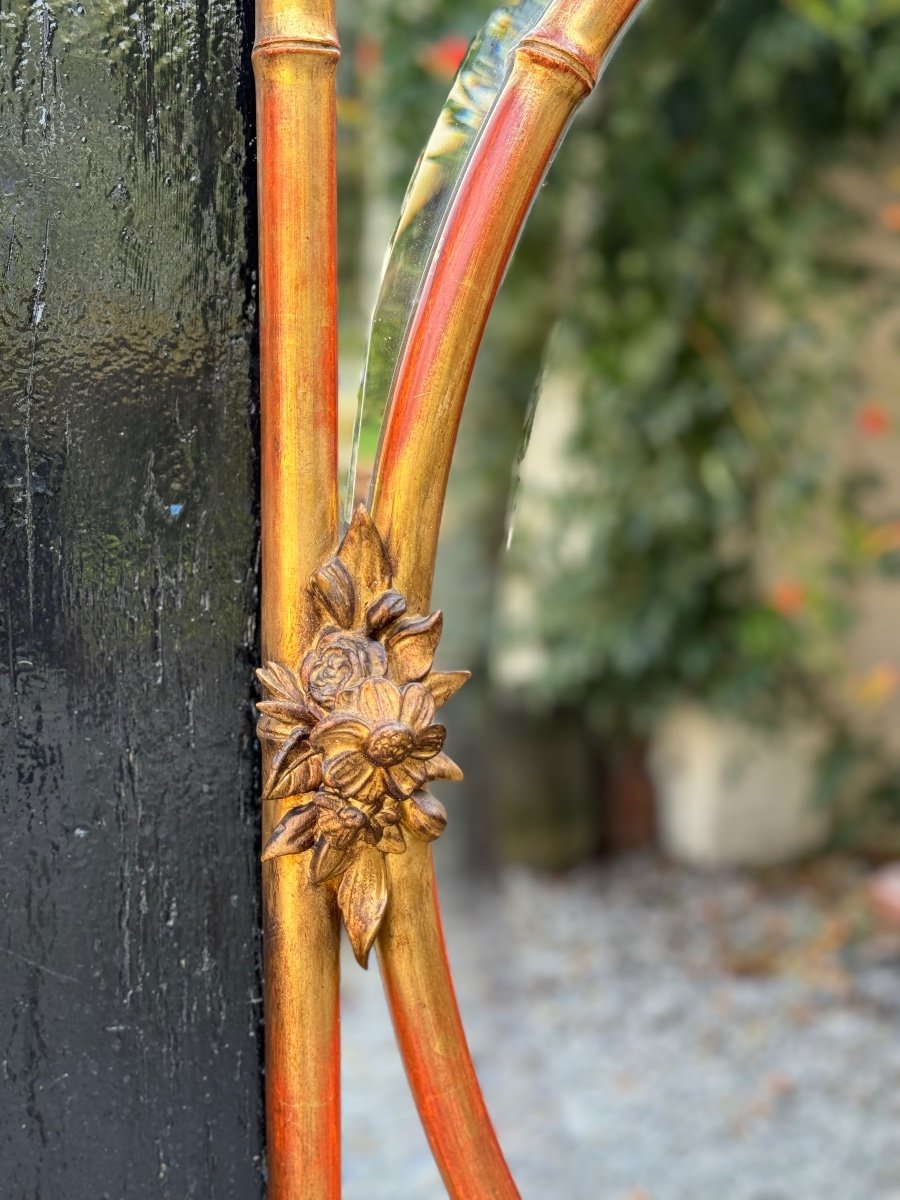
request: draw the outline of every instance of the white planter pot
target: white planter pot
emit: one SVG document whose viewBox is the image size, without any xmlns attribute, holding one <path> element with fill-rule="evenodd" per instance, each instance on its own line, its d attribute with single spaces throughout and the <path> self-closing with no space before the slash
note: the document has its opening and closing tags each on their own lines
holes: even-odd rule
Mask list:
<svg viewBox="0 0 900 1200">
<path fill-rule="evenodd" d="M 676 860 L 700 867 L 768 867 L 795 860 L 820 848 L 829 834 L 830 816 L 812 804 L 817 759 L 823 745 L 822 732 L 810 726 L 793 725 L 774 732 L 760 730 L 733 719 L 723 718 L 701 707 L 684 705 L 673 710 L 660 726 L 650 751 L 650 769 L 657 791 L 660 838 L 663 849 Z"/>
</svg>

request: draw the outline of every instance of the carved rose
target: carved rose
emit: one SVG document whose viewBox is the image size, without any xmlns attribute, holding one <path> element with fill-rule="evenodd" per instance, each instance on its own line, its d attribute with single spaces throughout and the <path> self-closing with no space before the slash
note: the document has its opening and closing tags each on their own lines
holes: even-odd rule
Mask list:
<svg viewBox="0 0 900 1200">
<path fill-rule="evenodd" d="M 339 693 L 353 689 L 369 677 L 385 675 L 387 667 L 387 656 L 384 646 L 379 642 L 352 632 L 332 629 L 320 635 L 315 648 L 304 659 L 300 671 L 301 682 L 307 695 L 328 711 L 332 709 Z"/>
</svg>

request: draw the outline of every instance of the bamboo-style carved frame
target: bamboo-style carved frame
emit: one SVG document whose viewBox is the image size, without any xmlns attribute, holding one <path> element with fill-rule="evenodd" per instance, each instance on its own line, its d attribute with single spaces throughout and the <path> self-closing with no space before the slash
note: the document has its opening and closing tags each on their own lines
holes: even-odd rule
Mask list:
<svg viewBox="0 0 900 1200">
<path fill-rule="evenodd" d="M 428 613 L 444 495 L 462 407 L 486 319 L 528 209 L 572 114 L 595 85 L 603 63 L 639 0 L 553 0 L 510 55 L 508 71 L 454 195 L 405 340 L 386 412 L 367 510 L 357 515 L 338 549 L 335 111 L 335 70 L 339 52 L 333 0 L 258 0 L 253 60 L 257 94 L 260 276 L 261 461 L 263 720 L 263 870 L 268 1188 L 270 1200 L 338 1200 L 340 1189 L 338 944 L 342 911 L 358 958 L 364 962 L 374 938 L 395 1033 L 421 1119 L 449 1194 L 456 1200 L 515 1200 L 518 1194 L 495 1137 L 466 1045 L 443 941 L 429 841 L 442 828 L 442 809 L 422 790 L 429 777 L 455 775 L 432 711 L 462 681 L 430 672 L 439 617 Z"/>
</svg>

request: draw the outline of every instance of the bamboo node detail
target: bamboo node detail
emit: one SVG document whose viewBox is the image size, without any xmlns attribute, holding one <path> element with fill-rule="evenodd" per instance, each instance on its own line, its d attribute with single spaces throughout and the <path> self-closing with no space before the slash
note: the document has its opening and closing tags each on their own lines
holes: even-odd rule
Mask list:
<svg viewBox="0 0 900 1200">
<path fill-rule="evenodd" d="M 335 555 L 316 571 L 308 585 L 323 619 L 297 668 L 270 661 L 256 672 L 268 696 L 259 703 L 258 737 L 271 748 L 262 797 L 269 801 L 298 801 L 275 827 L 262 853 L 263 860 L 310 851 L 309 881 L 337 886 L 337 900 L 357 959 L 364 967 L 388 903 L 389 883 L 385 855 L 405 852 L 407 835 L 430 842 L 441 834 L 448 819 L 441 803 L 425 789 L 432 779 L 462 779 L 461 770 L 443 751 L 446 729 L 433 721 L 435 711 L 469 679 L 468 671 L 433 672 L 432 663 L 442 630 L 442 614 L 409 615 L 405 598 L 392 587 L 393 569 L 378 530 L 364 507 L 358 508 Z"/>
</svg>

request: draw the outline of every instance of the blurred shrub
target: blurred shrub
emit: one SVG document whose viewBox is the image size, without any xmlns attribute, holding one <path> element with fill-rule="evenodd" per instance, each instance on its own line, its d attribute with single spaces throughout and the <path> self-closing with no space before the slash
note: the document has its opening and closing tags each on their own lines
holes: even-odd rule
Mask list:
<svg viewBox="0 0 900 1200">
<path fill-rule="evenodd" d="M 866 553 L 864 544 L 885 521 L 877 506 L 878 479 L 841 465 L 841 445 L 857 430 L 877 437 L 888 415 L 877 405 L 862 408 L 853 366 L 857 339 L 872 311 L 891 302 L 886 280 L 848 250 L 864 219 L 829 182 L 829 171 L 840 163 L 871 159 L 871 143 L 900 113 L 900 21 L 896 4 L 730 1 L 715 5 L 671 2 L 650 8 L 626 40 L 606 80 L 605 99 L 572 136 L 579 162 L 592 164 L 597 216 L 578 248 L 579 269 L 550 363 L 580 378 L 579 418 L 560 485 L 551 490 L 556 520 L 517 539 L 520 570 L 538 570 L 544 585 L 538 614 L 542 669 L 532 680 L 532 695 L 543 705 L 580 698 L 604 727 L 646 731 L 663 706 L 687 695 L 778 721 L 787 708 L 824 710 L 837 728 L 824 680 L 839 667 L 839 643 L 854 618 L 854 588 L 866 574 L 894 569 L 892 553 Z M 788 575 L 772 578 L 764 554 L 777 549 Z"/>
<path fill-rule="evenodd" d="M 480 364 L 472 402 L 480 435 L 463 445 L 462 474 L 480 478 L 477 504 L 499 510 L 508 479 L 505 454 L 514 442 L 553 325 L 547 380 L 561 374 L 578 387 L 574 430 L 545 501 L 547 519 L 517 526 L 506 582 L 530 587 L 538 601 L 497 621 L 497 637 L 509 646 L 531 645 L 536 665 L 518 693 L 538 708 L 581 705 L 600 729 L 643 737 L 665 706 L 687 696 L 775 723 L 791 712 L 814 713 L 835 731 L 826 780 L 833 791 L 860 756 L 881 754 L 852 731 L 835 696 L 843 640 L 854 621 L 856 588 L 866 576 L 898 571 L 897 515 L 883 510 L 877 477 L 849 466 L 840 451 L 848 436 L 890 436 L 884 407 L 860 397 L 854 355 L 871 313 L 891 302 L 879 264 L 851 252 L 868 219 L 830 178 L 836 167 L 871 166 L 900 114 L 900 5 L 894 0 L 670 0 L 645 9 L 559 156 L 519 251 Z M 442 101 L 463 34 L 471 34 L 487 15 L 487 4 L 365 0 L 349 15 L 351 43 L 361 50 L 361 122 L 379 127 L 378 185 L 393 207 Z M 485 564 L 500 548 L 501 523 L 468 519 L 466 537 L 482 538 Z M 886 762 L 871 777 L 872 794 L 885 805 L 898 801 L 896 770 Z"/>
</svg>

